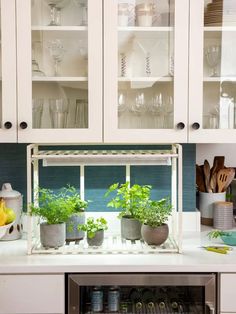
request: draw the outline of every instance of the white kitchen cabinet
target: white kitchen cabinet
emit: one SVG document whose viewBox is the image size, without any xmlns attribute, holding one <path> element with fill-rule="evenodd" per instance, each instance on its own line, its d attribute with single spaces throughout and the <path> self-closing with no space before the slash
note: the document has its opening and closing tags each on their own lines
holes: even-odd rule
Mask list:
<svg viewBox="0 0 236 314">
<path fill-rule="evenodd" d="M 223 313 L 236 313 L 236 302 L 235 298 L 236 282 L 236 274 L 234 273 L 223 273 L 225 274 L 220 274 L 220 311 Z"/>
<path fill-rule="evenodd" d="M 64 302 L 64 274 L 54 274 L 56 275 L 42 274 L 37 275 L 29 274 L 21 275 L 15 274 L 17 275 L 0 275 L 0 314 L 64 314 L 64 310 L 65 306 Z"/>
<path fill-rule="evenodd" d="M 234 56 L 236 52 L 236 3 L 223 1 L 224 7 L 216 0 L 97 0 L 57 0 L 58 4 L 54 7 L 48 0 L 16 0 L 16 9 L 14 0 L 1 0 L 2 80 L 2 103 L 0 107 L 0 142 L 77 143 L 173 143 L 177 142 L 210 143 L 235 142 L 236 130 L 236 65 Z"/>
</svg>

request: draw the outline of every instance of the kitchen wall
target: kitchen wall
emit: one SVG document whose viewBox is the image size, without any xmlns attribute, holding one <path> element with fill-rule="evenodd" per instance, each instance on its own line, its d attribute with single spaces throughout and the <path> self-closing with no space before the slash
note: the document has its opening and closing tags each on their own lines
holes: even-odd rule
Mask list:
<svg viewBox="0 0 236 314">
<path fill-rule="evenodd" d="M 204 159 L 207 159 L 209 162 L 211 166 L 213 163 L 214 156 L 225 156 L 225 165 L 228 167 L 236 167 L 236 144 L 197 144 L 196 147 L 196 161 L 199 165 L 204 163 Z"/>
<path fill-rule="evenodd" d="M 105 167 L 102 166 L 98 167 L 85 167 L 85 193 L 86 199 L 92 201 L 89 205 L 89 211 L 112 211 L 106 208 L 106 204 L 108 200 L 104 198 L 104 194 L 107 189 L 112 183 L 125 181 L 125 167 L 119 166 L 113 166 Z M 0 185 L 6 182 L 10 182 L 15 190 L 21 192 L 24 196 L 24 204 L 26 200 L 26 144 L 0 144 Z M 171 179 L 170 175 L 171 171 L 170 167 L 158 166 L 136 166 L 131 168 L 131 183 L 148 184 L 153 186 L 153 197 L 158 198 L 170 195 Z M 183 199 L 184 211 L 195 211 L 196 204 L 195 197 L 195 166 L 196 146 L 193 144 L 183 144 L 183 190 Z M 56 191 L 67 184 L 73 185 L 79 188 L 79 167 L 41 167 L 40 174 L 40 186 L 52 189 Z M 129 148 L 136 149 L 140 149 L 144 148 L 151 149 L 156 149 L 159 147 L 154 145 L 144 146 L 134 146 L 120 145 L 115 147 L 118 149 L 125 149 Z M 77 147 L 73 147 L 73 149 L 97 149 L 102 148 L 99 146 L 81 146 Z M 113 146 L 102 146 L 103 149 L 114 148 Z"/>
</svg>

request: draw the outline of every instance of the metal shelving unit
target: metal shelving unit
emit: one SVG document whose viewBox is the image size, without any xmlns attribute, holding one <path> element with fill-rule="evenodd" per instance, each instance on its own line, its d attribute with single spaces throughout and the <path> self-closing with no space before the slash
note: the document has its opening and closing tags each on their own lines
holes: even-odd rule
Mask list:
<svg viewBox="0 0 236 314">
<path fill-rule="evenodd" d="M 84 199 L 85 185 L 85 173 L 84 168 L 87 166 L 102 166 L 121 165 L 126 167 L 126 181 L 130 182 L 130 166 L 170 166 L 172 170 L 171 173 L 171 199 L 173 208 L 171 217 L 169 224 L 171 232 L 167 241 L 159 247 L 146 245 L 143 240 L 135 241 L 129 241 L 120 238 L 120 235 L 113 234 L 106 237 L 104 243 L 101 247 L 88 247 L 85 240 L 75 243 L 66 244 L 62 247 L 57 249 L 46 249 L 40 244 L 39 235 L 39 221 L 34 217 L 28 216 L 28 254 L 84 254 L 88 253 L 101 254 L 149 254 L 167 252 L 175 252 L 180 253 L 182 249 L 182 146 L 178 144 L 173 144 L 169 150 L 72 150 L 68 150 L 66 147 L 62 149 L 53 149 L 51 144 L 49 150 L 42 149 L 40 144 L 31 144 L 27 146 L 27 201 L 29 205 L 33 201 L 36 202 L 35 196 L 39 186 L 39 162 L 41 159 L 43 167 L 54 166 L 69 166 L 80 167 L 80 194 L 82 199 Z M 28 215 L 29 213 L 29 206 L 28 207 Z"/>
</svg>

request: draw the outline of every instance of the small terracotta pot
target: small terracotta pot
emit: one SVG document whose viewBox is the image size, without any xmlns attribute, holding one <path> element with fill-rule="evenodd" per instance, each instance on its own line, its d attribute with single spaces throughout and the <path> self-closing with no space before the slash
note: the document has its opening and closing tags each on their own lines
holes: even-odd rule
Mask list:
<svg viewBox="0 0 236 314">
<path fill-rule="evenodd" d="M 167 224 L 164 224 L 158 227 L 152 227 L 148 225 L 144 224 L 143 224 L 141 228 L 141 233 L 144 240 L 147 244 L 152 245 L 160 245 L 164 243 L 167 239 L 169 234 L 169 229 Z"/>
</svg>

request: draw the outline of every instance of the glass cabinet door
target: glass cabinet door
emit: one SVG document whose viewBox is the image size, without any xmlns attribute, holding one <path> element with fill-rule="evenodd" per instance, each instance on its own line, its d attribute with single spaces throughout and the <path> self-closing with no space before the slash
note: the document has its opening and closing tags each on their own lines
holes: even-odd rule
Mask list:
<svg viewBox="0 0 236 314">
<path fill-rule="evenodd" d="M 162 0 L 104 0 L 104 59 L 105 77 L 104 81 L 105 125 L 105 142 L 134 142 L 138 143 L 187 141 L 187 133 L 186 129 L 187 119 L 188 53 L 188 1 Z"/>
<path fill-rule="evenodd" d="M 16 128 L 17 130 L 16 119 L 16 48 L 15 15 L 15 0 L 1 0 L 0 3 L 0 142 L 17 142 L 17 135 Z"/>
<path fill-rule="evenodd" d="M 19 142 L 43 142 L 72 143 L 102 141 L 102 1 L 82 0 L 17 0 L 18 52 L 18 94 L 19 100 L 18 104 L 19 138 Z"/>
<path fill-rule="evenodd" d="M 190 141 L 199 142 L 235 142 L 236 130 L 236 58 L 236 2 L 233 0 L 192 0 L 190 6 L 190 90 Z"/>
</svg>

